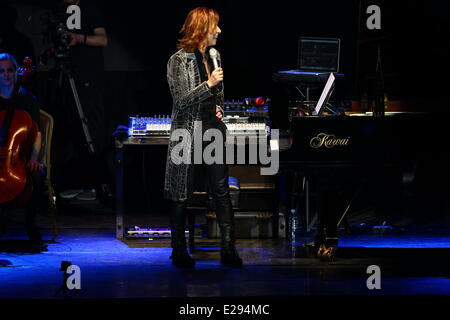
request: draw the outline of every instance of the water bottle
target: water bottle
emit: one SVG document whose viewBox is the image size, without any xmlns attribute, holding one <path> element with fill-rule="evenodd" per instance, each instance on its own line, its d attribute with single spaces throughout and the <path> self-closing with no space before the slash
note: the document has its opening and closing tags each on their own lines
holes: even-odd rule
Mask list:
<svg viewBox="0 0 450 320">
<path fill-rule="evenodd" d="M 291 242 L 295 242 L 296 240 L 296 234 L 298 230 L 299 226 L 299 222 L 297 214 L 295 209 L 291 209 L 289 219 L 289 239 Z"/>
</svg>

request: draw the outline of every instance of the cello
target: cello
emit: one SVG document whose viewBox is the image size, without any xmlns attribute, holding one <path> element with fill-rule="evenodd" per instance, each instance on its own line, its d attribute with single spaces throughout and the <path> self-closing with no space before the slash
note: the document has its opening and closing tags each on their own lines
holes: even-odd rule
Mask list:
<svg viewBox="0 0 450 320">
<path fill-rule="evenodd" d="M 0 111 L 0 206 L 11 205 L 18 205 L 26 203 L 31 196 L 33 189 L 33 182 L 29 171 L 27 167 L 28 157 L 36 137 L 38 130 L 37 124 L 33 122 L 30 115 L 26 111 L 16 109 L 12 106 L 14 100 L 8 109 Z M 19 91 L 20 84 L 26 80 L 33 69 L 31 60 L 27 56 L 24 61 L 24 67 L 18 70 L 19 79 L 15 85 L 13 96 L 13 101 Z"/>
</svg>

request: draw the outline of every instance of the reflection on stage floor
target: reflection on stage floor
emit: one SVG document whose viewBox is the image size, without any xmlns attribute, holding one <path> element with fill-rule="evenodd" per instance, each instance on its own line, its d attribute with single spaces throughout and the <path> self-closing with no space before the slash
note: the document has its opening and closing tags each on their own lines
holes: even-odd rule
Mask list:
<svg viewBox="0 0 450 320">
<path fill-rule="evenodd" d="M 29 244 L 19 230 L 9 229 L 0 241 L 0 298 L 53 298 L 62 281 L 62 272 L 58 270 L 62 261 L 69 261 L 81 269 L 81 289 L 78 295 L 83 298 L 207 297 L 250 297 L 357 295 L 408 295 L 439 294 L 450 295 L 450 267 L 445 258 L 450 254 L 450 234 L 404 234 L 384 235 L 371 233 L 343 236 L 334 262 L 322 262 L 314 258 L 314 252 L 308 244 L 309 238 L 299 239 L 293 243 L 283 239 L 238 239 L 237 246 L 245 265 L 242 269 L 233 269 L 219 265 L 219 239 L 196 239 L 197 250 L 193 255 L 197 262 L 195 269 L 181 270 L 171 266 L 169 258 L 171 252 L 169 240 L 115 240 L 115 229 L 63 228 L 56 242 L 46 242 L 42 245 Z M 375 264 L 381 268 L 381 290 L 369 290 L 366 283 L 369 276 L 367 267 Z M 44 239 L 51 237 L 51 229 L 44 229 Z"/>
</svg>

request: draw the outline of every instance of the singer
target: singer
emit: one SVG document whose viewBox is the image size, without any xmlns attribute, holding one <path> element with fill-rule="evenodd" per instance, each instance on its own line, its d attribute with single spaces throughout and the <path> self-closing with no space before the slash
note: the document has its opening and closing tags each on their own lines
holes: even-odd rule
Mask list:
<svg viewBox="0 0 450 320">
<path fill-rule="evenodd" d="M 184 129 L 192 136 L 199 134 L 199 120 L 203 132 L 211 128 L 219 129 L 225 137 L 226 127 L 223 121 L 223 111 L 221 107 L 224 101 L 223 84 L 223 71 L 220 65 L 220 55 L 214 48 L 221 30 L 218 25 L 219 16 L 216 10 L 204 7 L 198 7 L 189 12 L 180 32 L 182 36 L 177 46 L 179 50 L 169 58 L 167 69 L 167 77 L 170 90 L 173 100 L 171 132 L 177 129 Z M 187 252 L 185 236 L 186 212 L 186 202 L 202 182 L 206 182 L 206 189 L 215 201 L 216 213 L 220 228 L 221 236 L 221 263 L 231 267 L 242 267 L 242 262 L 235 248 L 234 223 L 234 215 L 229 194 L 228 175 L 228 169 L 224 162 L 211 164 L 193 165 L 194 161 L 187 163 L 176 164 L 172 161 L 171 154 L 173 147 L 179 144 L 190 143 L 184 150 L 190 150 L 190 156 L 194 155 L 194 142 L 186 140 L 180 141 L 170 141 L 167 156 L 164 191 L 165 197 L 171 200 L 170 220 L 172 239 L 172 264 L 178 267 L 193 268 L 196 262 Z"/>
</svg>

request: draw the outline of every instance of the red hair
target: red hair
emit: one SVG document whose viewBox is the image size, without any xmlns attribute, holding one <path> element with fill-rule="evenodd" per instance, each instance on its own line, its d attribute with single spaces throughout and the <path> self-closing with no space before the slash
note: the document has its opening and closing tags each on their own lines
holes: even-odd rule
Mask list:
<svg viewBox="0 0 450 320">
<path fill-rule="evenodd" d="M 180 32 L 182 34 L 182 38 L 178 40 L 179 44 L 176 46 L 180 49 L 183 49 L 188 52 L 194 52 L 197 48 L 206 47 L 205 41 L 206 42 L 208 33 L 214 31 L 218 24 L 219 19 L 219 15 L 217 11 L 213 9 L 205 7 L 198 7 L 190 11 L 186 19 Z"/>
</svg>

